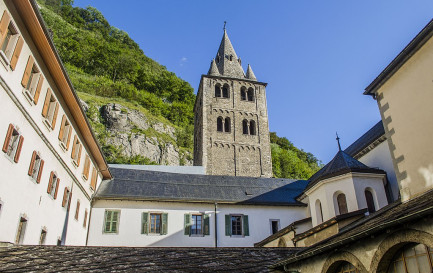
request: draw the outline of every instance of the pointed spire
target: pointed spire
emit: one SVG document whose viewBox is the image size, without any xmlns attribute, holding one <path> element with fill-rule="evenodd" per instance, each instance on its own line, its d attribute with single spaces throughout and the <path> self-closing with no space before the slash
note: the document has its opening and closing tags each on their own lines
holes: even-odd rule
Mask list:
<svg viewBox="0 0 433 273">
<path fill-rule="evenodd" d="M 339 151 L 343 151 L 341 150 L 340 139 L 337 132 L 336 133 L 336 138 L 338 145 Z"/>
<path fill-rule="evenodd" d="M 249 79 L 253 80 L 257 80 L 255 75 L 254 72 L 253 72 L 251 67 L 249 63 L 248 66 L 246 74 L 246 78 Z"/>
<path fill-rule="evenodd" d="M 245 75 L 241 65 L 238 60 L 238 58 L 229 38 L 228 39 L 227 31 L 224 26 L 224 32 L 221 43 L 219 48 L 215 59 L 217 67 L 221 76 L 245 79 Z"/>
<path fill-rule="evenodd" d="M 211 63 L 210 70 L 209 68 L 208 75 L 216 76 L 220 75 L 220 74 L 216 65 L 215 60 L 214 58 Z"/>
</svg>

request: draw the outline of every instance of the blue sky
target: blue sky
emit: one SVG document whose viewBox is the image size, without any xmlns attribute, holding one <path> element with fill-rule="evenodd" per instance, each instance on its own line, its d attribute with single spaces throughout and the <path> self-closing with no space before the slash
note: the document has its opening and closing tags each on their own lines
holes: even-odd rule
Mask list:
<svg viewBox="0 0 433 273">
<path fill-rule="evenodd" d="M 211 60 L 215 57 L 223 32 L 223 22 L 227 21 L 228 35 L 245 69 L 250 63 L 258 80 L 268 83 L 267 94 L 270 131 L 286 137 L 298 147 L 312 153 L 326 164 L 337 151 L 335 132 L 339 133 L 343 149 L 349 145 L 381 119 L 376 102 L 371 97 L 363 95 L 364 88 L 373 80 L 433 17 L 433 0 L 365 0 L 361 1 L 335 0 L 303 0 L 260 1 L 252 0 L 209 1 L 197 0 L 182 1 L 176 0 L 147 1 L 131 0 L 74 0 L 75 5 L 80 7 L 93 6 L 100 10 L 112 25 L 127 32 L 140 46 L 146 55 L 157 61 L 191 84 L 196 91 L 202 74 L 207 73 Z"/>
</svg>

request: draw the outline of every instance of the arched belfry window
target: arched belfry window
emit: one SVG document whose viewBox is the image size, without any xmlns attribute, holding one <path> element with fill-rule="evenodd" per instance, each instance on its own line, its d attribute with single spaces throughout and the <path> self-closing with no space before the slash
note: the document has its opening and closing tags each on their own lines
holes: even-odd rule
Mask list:
<svg viewBox="0 0 433 273">
<path fill-rule="evenodd" d="M 224 131 L 226 132 L 230 132 L 231 130 L 231 121 L 229 117 L 226 117 L 224 121 Z"/>
<path fill-rule="evenodd" d="M 250 130 L 250 135 L 256 135 L 256 125 L 254 120 L 252 120 L 251 119 L 249 128 Z"/>
<path fill-rule="evenodd" d="M 372 213 L 376 211 L 375 204 L 374 205 L 374 200 L 372 192 L 368 189 L 366 189 L 365 192 L 365 196 L 367 204 L 367 206 L 369 213 Z"/>
<path fill-rule="evenodd" d="M 253 88 L 249 88 L 248 91 L 248 101 L 254 101 L 254 92 Z"/>
<path fill-rule="evenodd" d="M 243 101 L 247 100 L 247 94 L 246 89 L 245 87 L 241 87 L 241 100 L 245 100 Z"/>
<path fill-rule="evenodd" d="M 226 84 L 225 83 L 222 89 L 222 94 L 224 98 L 229 98 L 229 86 Z"/>
<path fill-rule="evenodd" d="M 215 87 L 215 97 L 221 97 L 221 86 L 220 84 L 216 84 Z"/>
<path fill-rule="evenodd" d="M 222 117 L 218 117 L 217 120 L 217 131 L 222 132 L 223 132 L 223 119 Z"/>
<path fill-rule="evenodd" d="M 242 124 L 243 130 L 243 134 L 249 134 L 248 123 L 248 121 L 247 120 L 243 120 Z"/>
<path fill-rule="evenodd" d="M 347 203 L 345 194 L 343 193 L 339 193 L 337 197 L 337 202 L 340 216 L 342 214 L 348 213 Z"/>
<path fill-rule="evenodd" d="M 322 207 L 321 203 L 319 199 L 317 199 L 315 205 L 316 214 L 317 224 L 319 224 L 323 222 L 323 218 Z"/>
</svg>

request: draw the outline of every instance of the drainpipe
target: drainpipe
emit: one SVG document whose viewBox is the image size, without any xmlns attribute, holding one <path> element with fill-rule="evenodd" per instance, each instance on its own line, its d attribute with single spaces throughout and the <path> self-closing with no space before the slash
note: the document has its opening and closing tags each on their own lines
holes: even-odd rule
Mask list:
<svg viewBox="0 0 433 273">
<path fill-rule="evenodd" d="M 214 237 L 215 243 L 215 248 L 219 247 L 218 246 L 217 239 L 218 239 L 217 232 L 217 204 L 215 201 L 214 205 L 214 209 L 215 221 L 214 220 L 215 225 L 214 230 L 215 228 L 215 233 Z"/>
</svg>

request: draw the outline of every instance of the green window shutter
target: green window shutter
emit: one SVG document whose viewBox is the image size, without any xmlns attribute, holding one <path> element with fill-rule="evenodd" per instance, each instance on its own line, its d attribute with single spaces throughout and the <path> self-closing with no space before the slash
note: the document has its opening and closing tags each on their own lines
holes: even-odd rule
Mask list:
<svg viewBox="0 0 433 273">
<path fill-rule="evenodd" d="M 249 228 L 248 215 L 243 215 L 243 232 L 244 236 L 249 236 Z"/>
<path fill-rule="evenodd" d="M 163 213 L 162 216 L 162 221 L 161 219 L 162 224 L 161 233 L 159 233 L 163 235 L 167 234 L 168 226 L 168 215 L 167 213 Z"/>
<path fill-rule="evenodd" d="M 208 214 L 203 214 L 204 222 L 204 227 L 203 225 L 204 230 L 203 231 L 203 235 L 210 235 L 210 231 L 209 218 Z"/>
<path fill-rule="evenodd" d="M 148 234 L 148 215 L 150 215 L 146 212 L 143 212 L 142 215 L 142 221 L 141 234 Z"/>
<path fill-rule="evenodd" d="M 227 236 L 231 236 L 231 216 L 229 215 L 225 215 L 225 235 Z"/>
<path fill-rule="evenodd" d="M 188 235 L 189 237 L 191 230 L 191 214 L 185 214 L 184 217 L 185 221 L 184 222 L 184 235 Z"/>
<path fill-rule="evenodd" d="M 111 211 L 105 211 L 105 227 L 104 231 L 107 233 L 110 232 L 111 228 L 110 225 L 110 221 L 112 213 Z"/>
<path fill-rule="evenodd" d="M 112 214 L 112 225 L 111 232 L 116 233 L 118 230 L 118 216 L 119 212 L 117 211 L 113 211 Z"/>
</svg>

